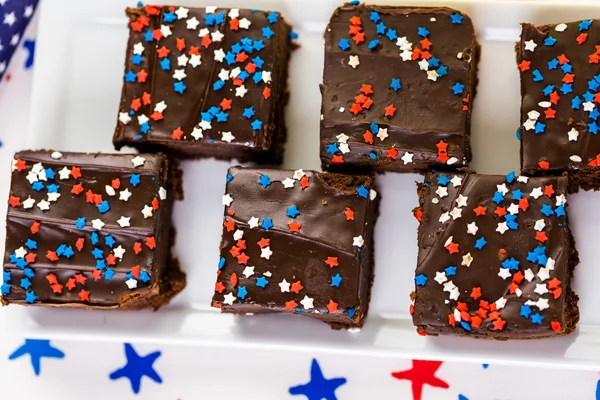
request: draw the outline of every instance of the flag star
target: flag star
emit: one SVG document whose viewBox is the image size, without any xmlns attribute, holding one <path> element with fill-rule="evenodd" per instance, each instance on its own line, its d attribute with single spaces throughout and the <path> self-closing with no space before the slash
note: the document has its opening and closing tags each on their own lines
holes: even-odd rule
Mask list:
<svg viewBox="0 0 600 400">
<path fill-rule="evenodd" d="M 282 293 L 285 292 L 290 292 L 290 283 L 284 279 L 277 285 L 279 285 Z"/>
<path fill-rule="evenodd" d="M 463 255 L 461 265 L 465 266 L 470 267 L 471 264 L 473 260 L 473 258 L 470 253 L 465 254 L 467 255 Z"/>
<path fill-rule="evenodd" d="M 38 202 L 37 205 L 40 210 L 44 211 L 49 209 L 50 204 L 49 202 L 45 200 L 42 200 Z"/>
<path fill-rule="evenodd" d="M 116 258 L 122 259 L 124 254 L 126 251 L 120 244 L 117 248 L 113 249 L 113 252 Z"/>
<path fill-rule="evenodd" d="M 145 162 L 145 158 L 140 156 L 137 156 L 131 160 L 132 163 L 134 167 L 143 166 Z"/>
<path fill-rule="evenodd" d="M 525 50 L 527 50 L 533 52 L 537 46 L 537 45 L 533 40 L 529 40 L 524 42 L 525 44 Z"/>
<path fill-rule="evenodd" d="M 186 78 L 187 76 L 184 71 L 184 69 L 177 69 L 174 71 L 173 78 L 180 81 Z"/>
<path fill-rule="evenodd" d="M 230 292 L 224 296 L 224 303 L 229 305 L 233 305 L 233 302 L 238 298 L 235 296 Z"/>
<path fill-rule="evenodd" d="M 386 128 L 380 128 L 379 131 L 376 136 L 382 141 L 383 141 L 389 136 L 387 132 L 389 130 Z"/>
<path fill-rule="evenodd" d="M 500 222 L 502 223 L 498 223 L 496 230 L 498 232 L 502 234 L 503 234 L 509 229 L 506 222 Z"/>
<path fill-rule="evenodd" d="M 270 259 L 270 257 L 273 253 L 270 248 L 271 247 L 267 246 L 261 249 L 261 258 Z"/>
<path fill-rule="evenodd" d="M 441 284 L 447 281 L 447 278 L 445 272 L 436 271 L 436 277 L 433 279 L 440 284 Z"/>
<path fill-rule="evenodd" d="M 221 62 L 223 61 L 226 54 L 225 53 L 223 50 L 224 49 L 218 49 L 214 51 L 214 60 Z"/>
<path fill-rule="evenodd" d="M 407 152 L 405 152 L 403 156 L 401 158 L 405 165 L 413 162 L 413 158 L 414 154 Z"/>
<path fill-rule="evenodd" d="M 353 246 L 362 247 L 364 245 L 364 241 L 361 235 L 358 236 L 353 238 Z"/>
<path fill-rule="evenodd" d="M 246 94 L 248 90 L 246 89 L 244 85 L 242 85 L 236 88 L 236 95 L 237 97 L 241 97 L 243 98 L 245 94 Z"/>
<path fill-rule="evenodd" d="M 120 191 L 119 196 L 119 200 L 128 201 L 129 197 L 130 198 L 132 194 L 127 188 L 124 190 Z"/>
<path fill-rule="evenodd" d="M 303 305 L 304 309 L 310 309 L 314 308 L 314 307 L 313 303 L 314 299 L 309 297 L 305 295 L 303 299 L 299 302 Z"/>
<path fill-rule="evenodd" d="M 543 191 L 542 191 L 541 187 L 536 187 L 538 188 L 534 188 L 530 194 L 530 196 L 534 198 L 534 199 L 538 199 L 539 197 L 543 195 Z"/>
<path fill-rule="evenodd" d="M 27 199 L 22 202 L 23 208 L 28 209 L 33 207 L 35 203 L 35 201 L 33 198 L 29 197 Z"/>
<path fill-rule="evenodd" d="M 0 73 L 1 73 L 5 72 L 7 64 L 3 61 L 4 62 L 0 62 Z M 3 47 L 2 47 L 0 43 L 0 51 L 1 51 Z"/>
<path fill-rule="evenodd" d="M 534 275 L 531 269 L 527 269 L 526 271 L 525 269 L 524 278 L 529 282 L 530 282 L 534 279 Z"/>
<path fill-rule="evenodd" d="M 549 279 L 550 274 L 549 273 L 550 270 L 548 268 L 542 267 L 538 270 L 538 274 L 537 275 L 538 277 L 542 282 Z"/>
<path fill-rule="evenodd" d="M 70 178 L 70 176 L 71 170 L 65 166 L 59 172 L 59 177 L 61 180 L 65 180 Z"/>
<path fill-rule="evenodd" d="M 545 284 L 536 284 L 536 288 L 534 290 L 535 293 L 542 295 L 548 293 L 547 285 Z"/>
<path fill-rule="evenodd" d="M 24 258 L 26 256 L 27 252 L 24 248 L 25 247 L 21 247 L 15 250 L 15 256 L 18 258 Z"/>
<path fill-rule="evenodd" d="M 508 191 L 508 189 L 505 183 L 500 184 L 502 185 L 497 185 L 497 191 L 503 194 L 504 196 Z"/>
<path fill-rule="evenodd" d="M 10 12 L 12 13 L 5 13 L 3 23 L 10 26 L 14 25 L 17 19 L 16 20 L 16 16 L 14 12 Z"/>
<path fill-rule="evenodd" d="M 195 18 L 197 17 L 193 17 L 190 19 L 186 20 L 186 25 L 187 29 L 192 30 L 198 29 L 197 28 L 200 22 Z"/>
<path fill-rule="evenodd" d="M 197 54 L 193 54 L 190 58 L 189 63 L 194 68 L 195 68 L 200 65 L 201 65 L 201 56 Z"/>
<path fill-rule="evenodd" d="M 506 279 L 512 276 L 512 275 L 509 269 L 507 268 L 500 268 L 498 275 L 504 279 Z"/>
<path fill-rule="evenodd" d="M 144 216 L 145 219 L 152 217 L 153 213 L 152 212 L 153 210 L 151 206 L 145 205 L 142 211 L 141 211 Z"/>
<path fill-rule="evenodd" d="M 570 141 L 576 141 L 578 140 L 579 132 L 575 128 L 571 128 L 571 129 L 568 133 L 569 142 Z"/>
<path fill-rule="evenodd" d="M 203 138 L 203 131 L 201 128 L 195 127 L 194 128 L 191 134 L 191 135 L 195 140 L 199 140 L 199 139 Z"/>
<path fill-rule="evenodd" d="M 48 193 L 48 201 L 52 202 L 57 201 L 60 196 L 60 193 L 56 192 L 50 192 L 52 193 Z"/>
<path fill-rule="evenodd" d="M 293 188 L 295 183 L 295 180 L 288 177 L 286 179 L 282 181 L 284 188 Z"/>
<path fill-rule="evenodd" d="M 242 273 L 247 278 L 252 277 L 250 276 L 254 275 L 255 271 L 254 272 L 255 267 L 253 266 L 246 266 Z"/>
<path fill-rule="evenodd" d="M 459 207 L 463 207 L 467 205 L 467 203 L 468 197 L 464 196 L 461 194 L 460 193 L 458 197 L 456 200 L 457 204 Z"/>
<path fill-rule="evenodd" d="M 259 226 L 259 219 L 256 217 L 251 217 L 249 221 L 248 222 L 250 228 L 255 228 Z"/>
<path fill-rule="evenodd" d="M 131 118 L 128 113 L 122 112 L 120 112 L 119 115 L 119 121 L 123 123 L 124 124 L 128 124 L 131 120 Z"/>
<path fill-rule="evenodd" d="M 184 54 L 183 54 L 178 57 L 177 56 L 177 60 L 178 66 L 186 66 L 188 62 L 189 58 Z"/>
<path fill-rule="evenodd" d="M 477 231 L 478 231 L 478 227 L 474 221 L 467 225 L 467 233 L 472 235 L 476 235 Z"/>
<path fill-rule="evenodd" d="M 440 223 L 444 223 L 450 220 L 450 214 L 448 212 L 444 212 L 446 213 L 441 214 L 439 220 Z"/>
<path fill-rule="evenodd" d="M 293 178 L 297 180 L 301 180 L 305 175 L 304 171 L 301 169 L 299 169 L 294 171 Z"/>
<path fill-rule="evenodd" d="M 220 32 L 218 30 L 211 33 L 211 38 L 213 42 L 218 42 L 222 41 L 222 40 L 224 36 L 225 35 Z"/>
<path fill-rule="evenodd" d="M 189 9 L 183 7 L 179 7 L 175 12 L 176 16 L 177 14 L 177 19 L 181 19 L 189 17 L 188 16 Z"/>
<path fill-rule="evenodd" d="M 526 130 L 531 130 L 535 128 L 536 122 L 535 120 L 529 119 L 523 124 L 523 125 Z"/>
<path fill-rule="evenodd" d="M 512 215 L 518 214 L 519 212 L 519 208 L 518 204 L 514 203 L 507 208 L 507 211 Z"/>
<path fill-rule="evenodd" d="M 439 186 L 437 190 L 436 189 L 436 194 L 441 198 L 448 196 L 448 192 L 446 187 L 442 186 Z"/>
<path fill-rule="evenodd" d="M 34 9 L 32 5 L 28 5 L 25 9 L 23 15 L 24 17 L 28 18 L 32 16 L 33 14 Z"/>
<path fill-rule="evenodd" d="M 136 55 L 142 55 L 142 54 L 144 50 L 144 46 L 142 42 L 137 42 L 139 43 L 134 44 L 133 49 L 133 53 Z"/>
<path fill-rule="evenodd" d="M 92 220 L 92 227 L 95 229 L 101 230 L 104 227 L 105 223 L 99 219 L 96 219 Z"/>
<path fill-rule="evenodd" d="M 163 36 L 164 37 L 166 38 L 172 34 L 172 32 L 169 26 L 167 25 L 161 25 L 161 26 L 160 30 Z"/>
<path fill-rule="evenodd" d="M 247 29 L 250 27 L 251 23 L 247 18 L 241 18 L 243 19 L 239 20 L 239 27 L 242 29 Z"/>
<path fill-rule="evenodd" d="M 461 208 L 457 208 L 455 207 L 450 213 L 451 217 L 452 215 L 453 220 L 455 220 L 462 217 L 462 210 Z"/>
<path fill-rule="evenodd" d="M 121 227 L 129 227 L 130 225 L 130 217 L 121 216 L 119 220 L 117 222 L 120 226 Z"/>
<path fill-rule="evenodd" d="M 348 64 L 353 68 L 355 69 L 360 63 L 359 58 L 357 55 L 350 55 L 349 58 Z"/>
<path fill-rule="evenodd" d="M 222 204 L 228 207 L 230 206 L 233 201 L 233 198 L 231 197 L 229 193 L 223 195 L 222 200 Z"/>
<path fill-rule="evenodd" d="M 221 140 L 226 142 L 231 143 L 235 138 L 232 134 L 231 132 L 222 132 L 222 136 Z"/>
</svg>

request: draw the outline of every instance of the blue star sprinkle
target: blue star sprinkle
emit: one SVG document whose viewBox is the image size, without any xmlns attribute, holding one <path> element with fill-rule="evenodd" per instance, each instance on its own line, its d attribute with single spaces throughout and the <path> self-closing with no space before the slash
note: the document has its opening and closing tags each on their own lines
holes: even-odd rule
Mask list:
<svg viewBox="0 0 600 400">
<path fill-rule="evenodd" d="M 370 20 L 376 23 L 380 21 L 381 18 L 380 17 L 379 13 L 375 11 L 371 11 L 370 16 Z"/>
<path fill-rule="evenodd" d="M 531 320 L 533 324 L 539 324 L 541 325 L 544 318 L 541 314 L 537 313 L 531 315 Z"/>
<path fill-rule="evenodd" d="M 340 284 L 342 280 L 342 278 L 338 272 L 337 274 L 332 277 L 331 280 L 331 286 L 334 287 L 339 287 Z"/>
<path fill-rule="evenodd" d="M 129 71 L 125 74 L 125 78 L 126 82 L 136 82 L 137 80 L 137 73 L 136 75 L 133 71 Z"/>
<path fill-rule="evenodd" d="M 259 180 L 259 184 L 265 188 L 267 188 L 271 183 L 270 179 L 268 175 L 261 175 Z"/>
<path fill-rule="evenodd" d="M 559 65 L 559 61 L 555 58 L 548 62 L 548 69 L 551 70 L 556 69 L 558 66 Z"/>
<path fill-rule="evenodd" d="M 480 237 L 482 238 L 477 239 L 476 243 L 474 247 L 477 249 L 482 249 L 487 243 L 484 237 Z"/>
<path fill-rule="evenodd" d="M 401 82 L 399 78 L 392 78 L 390 86 L 394 91 L 398 91 L 401 87 L 402 88 Z"/>
<path fill-rule="evenodd" d="M 141 179 L 141 178 L 140 174 L 132 174 L 130 178 L 130 184 L 135 187 L 136 186 L 140 183 Z"/>
<path fill-rule="evenodd" d="M 258 130 L 262 128 L 262 122 L 258 120 L 256 120 L 251 123 L 251 125 L 253 130 Z"/>
<path fill-rule="evenodd" d="M 451 20 L 452 24 L 461 24 L 463 20 L 464 17 L 462 15 L 457 12 L 451 15 Z"/>
<path fill-rule="evenodd" d="M 584 31 L 588 30 L 592 22 L 592 20 L 584 20 L 578 25 L 579 31 Z"/>
<path fill-rule="evenodd" d="M 448 266 L 444 271 L 447 276 L 451 276 L 456 275 L 456 267 L 454 266 Z"/>
<path fill-rule="evenodd" d="M 458 82 L 456 82 L 452 88 L 453 92 L 455 95 L 459 95 L 463 93 L 464 91 L 464 85 Z"/>
<path fill-rule="evenodd" d="M 176 82 L 174 85 L 174 90 L 182 95 L 186 88 L 186 85 L 182 82 Z"/>
<path fill-rule="evenodd" d="M 557 41 L 558 40 L 554 38 L 551 36 L 547 36 L 549 37 L 545 38 L 543 42 L 545 46 L 553 46 Z"/>
<path fill-rule="evenodd" d="M 368 46 L 369 50 L 370 48 L 371 50 L 376 48 L 379 43 L 379 40 L 373 40 L 369 42 Z"/>
<path fill-rule="evenodd" d="M 532 71 L 533 79 L 534 83 L 535 82 L 543 81 L 543 76 L 540 71 L 536 69 L 537 70 Z"/>
<path fill-rule="evenodd" d="M 241 298 L 243 301 L 247 295 L 248 294 L 246 286 L 242 286 L 238 288 L 238 290 L 237 297 Z"/>
<path fill-rule="evenodd" d="M 425 285 L 428 280 L 428 279 L 424 274 L 420 274 L 416 276 L 415 277 L 415 282 L 417 286 L 425 286 Z"/>
<path fill-rule="evenodd" d="M 287 216 L 292 218 L 296 218 L 300 213 L 296 206 L 292 206 L 287 209 L 287 213 L 286 214 Z"/>
<path fill-rule="evenodd" d="M 36 301 L 38 297 L 36 296 L 34 291 L 28 291 L 30 292 L 26 292 L 26 299 L 25 299 L 27 303 L 32 304 Z"/>
<path fill-rule="evenodd" d="M 360 187 L 356 188 L 356 191 L 359 196 L 365 198 L 367 198 L 368 194 L 369 191 L 362 185 Z"/>
<path fill-rule="evenodd" d="M 25 343 L 17 349 L 9 356 L 9 360 L 14 360 L 23 356 L 24 355 L 29 354 L 31 362 L 35 375 L 39 376 L 41 369 L 41 358 L 53 358 L 62 359 L 66 355 L 60 350 L 51 346 L 49 340 L 25 339 Z"/>
<path fill-rule="evenodd" d="M 429 34 L 430 33 L 427 28 L 423 27 L 418 27 L 418 35 L 422 37 L 427 37 Z"/>
<path fill-rule="evenodd" d="M 270 39 L 274 34 L 274 33 L 271 28 L 267 26 L 267 27 L 262 28 L 262 36 L 268 39 Z"/>
<path fill-rule="evenodd" d="M 256 278 L 256 286 L 263 288 L 265 288 L 269 282 L 268 281 L 264 276 L 263 276 Z"/>
<path fill-rule="evenodd" d="M 350 48 L 349 40 L 347 39 L 340 39 L 339 44 L 338 42 L 338 47 L 342 50 L 344 51 Z"/>
<path fill-rule="evenodd" d="M 268 16 L 267 18 L 270 24 L 276 23 L 278 20 L 278 14 L 274 12 L 271 12 Z"/>
<path fill-rule="evenodd" d="M 266 230 L 267 230 L 271 229 L 274 225 L 273 226 L 272 219 L 270 218 L 264 218 L 261 227 Z"/>
<path fill-rule="evenodd" d="M 108 377 L 112 380 L 116 380 L 122 378 L 126 378 L 130 380 L 132 390 L 137 395 L 140 391 L 142 377 L 146 376 L 158 383 L 162 383 L 162 379 L 154 369 L 153 364 L 161 354 L 161 352 L 157 351 L 142 357 L 140 357 L 131 344 L 125 342 L 125 353 L 127 361 L 125 366 L 111 373 Z"/>
<path fill-rule="evenodd" d="M 334 154 L 339 151 L 338 145 L 335 143 L 329 143 L 327 147 L 327 152 L 333 155 Z"/>
<path fill-rule="evenodd" d="M 329 400 L 336 400 L 335 392 L 337 388 L 343 385 L 347 382 L 346 378 L 341 377 L 330 379 L 326 379 L 323 374 L 317 359 L 313 359 L 311 364 L 310 379 L 308 383 L 288 388 L 291 395 L 302 395 L 306 396 L 308 400 L 320 400 L 324 399 Z"/>
<path fill-rule="evenodd" d="M 532 312 L 531 307 L 528 305 L 522 305 L 520 309 L 520 316 L 527 318 L 529 318 L 529 317 Z"/>
<path fill-rule="evenodd" d="M 541 209 L 541 213 L 548 217 L 552 215 L 553 215 L 554 212 L 551 206 L 547 204 L 543 204 Z"/>
<path fill-rule="evenodd" d="M 25 244 L 28 248 L 32 250 L 37 249 L 37 242 L 31 239 L 28 239 Z"/>
<path fill-rule="evenodd" d="M 245 118 L 249 119 L 255 115 L 255 113 L 253 107 L 249 107 L 244 109 L 244 113 L 242 114 Z"/>
</svg>

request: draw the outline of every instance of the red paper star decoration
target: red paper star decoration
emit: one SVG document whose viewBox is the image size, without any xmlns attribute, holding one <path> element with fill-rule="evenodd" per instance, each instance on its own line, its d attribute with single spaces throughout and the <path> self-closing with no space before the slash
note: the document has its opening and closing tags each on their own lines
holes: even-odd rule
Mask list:
<svg viewBox="0 0 600 400">
<path fill-rule="evenodd" d="M 395 378 L 401 380 L 410 380 L 412 390 L 413 400 L 421 400 L 422 391 L 425 384 L 432 386 L 445 389 L 449 388 L 448 383 L 434 376 L 436 372 L 443 362 L 439 361 L 412 360 L 412 368 L 409 370 L 394 372 L 391 375 Z"/>
</svg>

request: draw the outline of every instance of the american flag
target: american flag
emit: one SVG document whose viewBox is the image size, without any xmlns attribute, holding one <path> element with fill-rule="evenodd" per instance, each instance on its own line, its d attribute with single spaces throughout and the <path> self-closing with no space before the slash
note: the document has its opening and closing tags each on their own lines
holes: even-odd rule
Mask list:
<svg viewBox="0 0 600 400">
<path fill-rule="evenodd" d="M 39 0 L 0 0 L 0 81 L 1 81 L 8 67 L 9 62 L 12 56 L 19 44 L 24 31 L 32 17 L 36 6 Z"/>
</svg>

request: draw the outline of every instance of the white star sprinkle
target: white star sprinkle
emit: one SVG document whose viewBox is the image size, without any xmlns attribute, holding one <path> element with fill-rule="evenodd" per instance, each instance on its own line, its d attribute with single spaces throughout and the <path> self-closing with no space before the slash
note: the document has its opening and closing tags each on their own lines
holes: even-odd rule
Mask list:
<svg viewBox="0 0 600 400">
<path fill-rule="evenodd" d="M 436 277 L 433 279 L 441 285 L 443 283 L 447 281 L 447 278 L 445 272 L 436 271 Z"/>
<path fill-rule="evenodd" d="M 246 266 L 242 273 L 246 278 L 248 278 L 255 274 L 255 270 L 254 272 L 255 267 L 253 266 Z"/>
<path fill-rule="evenodd" d="M 437 71 L 435 70 L 428 70 L 427 73 L 427 79 L 434 81 L 436 81 L 439 75 Z"/>
<path fill-rule="evenodd" d="M 457 208 L 455 207 L 450 213 L 451 217 L 452 215 L 453 220 L 455 220 L 462 217 L 462 210 L 461 208 Z"/>
<path fill-rule="evenodd" d="M 534 279 L 534 275 L 531 269 L 527 269 L 526 271 L 525 269 L 524 278 L 529 282 L 530 282 Z"/>
<path fill-rule="evenodd" d="M 543 219 L 540 219 L 535 222 L 534 229 L 538 231 L 542 231 L 545 227 L 545 223 Z"/>
<path fill-rule="evenodd" d="M 132 163 L 134 167 L 136 167 L 143 166 L 145 162 L 145 158 L 140 156 L 137 156 L 131 160 Z"/>
<path fill-rule="evenodd" d="M 355 69 L 360 63 L 359 58 L 357 55 L 350 55 L 349 58 L 348 64 L 353 68 Z"/>
<path fill-rule="evenodd" d="M 105 223 L 99 219 L 96 219 L 92 220 L 92 227 L 95 229 L 100 230 L 104 227 Z"/>
<path fill-rule="evenodd" d="M 546 267 L 549 270 L 554 270 L 555 262 L 555 260 L 550 257 L 548 257 L 545 268 Z"/>
<path fill-rule="evenodd" d="M 537 276 L 542 282 L 549 279 L 549 269 L 542 267 L 538 270 Z"/>
<path fill-rule="evenodd" d="M 559 194 L 561 195 L 556 196 L 556 206 L 560 206 L 566 204 L 567 200 L 565 195 L 563 194 Z"/>
<path fill-rule="evenodd" d="M 592 102 L 584 102 L 583 105 L 583 110 L 586 111 L 593 111 L 595 107 L 595 104 Z"/>
<path fill-rule="evenodd" d="M 54 193 L 48 193 L 48 201 L 52 202 L 57 201 L 60 196 L 60 193 L 56 192 L 52 192 Z"/>
<path fill-rule="evenodd" d="M 297 169 L 299 170 L 294 171 L 293 178 L 297 180 L 301 180 L 301 178 L 305 176 L 305 174 L 303 170 L 301 169 Z"/>
<path fill-rule="evenodd" d="M 541 187 L 536 187 L 538 188 L 534 188 L 530 194 L 530 196 L 534 198 L 534 199 L 538 199 L 539 197 L 543 195 L 543 191 L 542 191 Z"/>
<path fill-rule="evenodd" d="M 26 256 L 27 252 L 24 247 L 21 247 L 15 250 L 15 256 L 18 258 L 24 258 Z"/>
<path fill-rule="evenodd" d="M 205 7 L 205 9 L 206 13 L 211 14 L 215 13 L 217 9 L 217 7 L 215 6 L 209 6 Z"/>
<path fill-rule="evenodd" d="M 497 191 L 501 193 L 504 195 L 509 191 L 505 183 L 500 184 L 502 185 L 496 185 L 497 187 Z"/>
<path fill-rule="evenodd" d="M 137 42 L 139 43 L 134 44 L 133 49 L 133 53 L 136 55 L 142 55 L 145 48 L 142 42 Z"/>
<path fill-rule="evenodd" d="M 239 9 L 237 8 L 233 8 L 229 11 L 228 15 L 231 19 L 235 19 L 235 18 L 239 17 Z"/>
<path fill-rule="evenodd" d="M 314 308 L 313 301 L 314 299 L 309 297 L 305 295 L 303 299 L 299 302 L 303 305 L 304 309 L 310 309 Z"/>
<path fill-rule="evenodd" d="M 188 62 L 189 58 L 184 54 L 183 54 L 178 57 L 177 56 L 177 60 L 178 66 L 186 66 Z"/>
<path fill-rule="evenodd" d="M 448 192 L 446 187 L 442 186 L 439 186 L 437 190 L 436 189 L 436 194 L 441 198 L 448 196 Z"/>
<path fill-rule="evenodd" d="M 249 221 L 248 222 L 250 228 L 255 228 L 259 226 L 259 219 L 256 217 L 251 217 Z"/>
<path fill-rule="evenodd" d="M 226 54 L 225 53 L 223 50 L 224 49 L 218 49 L 214 51 L 214 59 L 217 61 L 221 62 L 223 61 Z"/>
<path fill-rule="evenodd" d="M 477 231 L 478 231 L 478 227 L 474 221 L 467 225 L 467 233 L 472 235 L 476 235 Z"/>
<path fill-rule="evenodd" d="M 48 210 L 49 210 L 50 203 L 49 202 L 45 200 L 42 200 L 37 203 L 38 208 L 43 211 Z"/>
<path fill-rule="evenodd" d="M 195 140 L 199 140 L 199 139 L 203 138 L 203 131 L 201 128 L 195 127 L 194 128 L 191 134 L 191 135 Z"/>
<path fill-rule="evenodd" d="M 244 29 L 249 29 L 251 22 L 246 18 L 241 18 L 243 19 L 239 20 L 239 28 Z"/>
<path fill-rule="evenodd" d="M 177 69 L 174 71 L 173 78 L 180 81 L 186 78 L 187 76 L 184 71 L 184 69 Z"/>
<path fill-rule="evenodd" d="M 233 304 L 233 302 L 238 298 L 231 293 L 229 293 L 224 296 L 224 301 L 222 301 L 226 304 L 231 305 Z"/>
<path fill-rule="evenodd" d="M 418 64 L 421 70 L 427 71 L 429 67 L 429 62 L 425 59 L 423 59 L 419 61 Z"/>
<path fill-rule="evenodd" d="M 120 226 L 121 227 L 129 227 L 130 225 L 130 217 L 121 216 L 119 220 L 117 222 Z"/>
<path fill-rule="evenodd" d="M 152 217 L 153 213 L 153 210 L 151 206 L 145 205 L 142 211 L 141 211 L 145 219 Z"/>
<path fill-rule="evenodd" d="M 526 130 L 531 130 L 535 128 L 536 121 L 531 119 L 528 119 L 523 125 Z"/>
<path fill-rule="evenodd" d="M 222 136 L 221 140 L 226 142 L 231 143 L 235 138 L 232 134 L 231 132 L 222 132 Z"/>
<path fill-rule="evenodd" d="M 449 181 L 454 185 L 452 186 L 456 187 L 461 186 L 462 182 L 462 178 L 456 175 Z"/>
<path fill-rule="evenodd" d="M 503 235 L 509 229 L 506 222 L 500 222 L 502 223 L 498 223 L 496 230 L 498 232 Z"/>
<path fill-rule="evenodd" d="M 284 188 L 293 188 L 295 183 L 295 180 L 288 177 L 282 181 Z"/>
<path fill-rule="evenodd" d="M 467 204 L 468 197 L 464 196 L 461 194 L 460 193 L 458 197 L 456 200 L 458 207 L 465 207 Z"/>
<path fill-rule="evenodd" d="M 536 288 L 534 290 L 535 293 L 542 295 L 548 293 L 547 286 L 546 284 L 536 284 Z"/>
<path fill-rule="evenodd" d="M 114 256 L 120 259 L 122 259 L 124 254 L 125 254 L 126 250 L 120 245 L 118 247 L 113 250 Z"/>
<path fill-rule="evenodd" d="M 222 204 L 228 207 L 230 206 L 233 201 L 233 199 L 228 192 L 227 194 L 223 195 L 222 198 Z"/>
<path fill-rule="evenodd" d="M 389 130 L 386 128 L 380 128 L 379 131 L 376 136 L 382 141 L 383 141 L 389 136 L 387 132 Z"/>
<path fill-rule="evenodd" d="M 222 41 L 222 40 L 225 35 L 220 32 L 218 30 L 211 33 L 211 38 L 213 42 L 218 42 Z"/>
<path fill-rule="evenodd" d="M 505 268 L 500 268 L 498 275 L 504 279 L 506 279 L 512 276 L 512 275 L 509 269 Z"/>
<path fill-rule="evenodd" d="M 529 119 L 536 121 L 537 121 L 541 114 L 537 111 L 536 110 L 532 110 L 527 114 Z"/>
<path fill-rule="evenodd" d="M 470 253 L 465 254 L 467 255 L 463 255 L 461 265 L 465 266 L 470 267 L 471 264 L 473 260 L 473 258 Z"/>
<path fill-rule="evenodd" d="M 270 248 L 270 246 L 267 246 L 261 249 L 261 258 L 270 259 L 270 257 L 273 253 Z"/>
<path fill-rule="evenodd" d="M 124 124 L 126 125 L 127 124 L 131 121 L 131 118 L 128 113 L 122 112 L 120 112 L 119 115 L 119 121 Z"/>
<path fill-rule="evenodd" d="M 403 156 L 401 158 L 405 165 L 406 165 L 413 162 L 413 158 L 414 154 L 407 152 L 405 152 Z"/>
<path fill-rule="evenodd" d="M 525 50 L 533 52 L 537 46 L 537 45 L 533 40 L 529 40 L 524 42 L 525 46 Z"/>
<path fill-rule="evenodd" d="M 557 25 L 556 24 L 555 30 L 559 32 L 562 32 L 566 30 L 567 29 L 567 25 L 565 23 L 561 23 Z"/>
<path fill-rule="evenodd" d="M 119 200 L 126 201 L 131 197 L 132 193 L 126 188 L 125 190 L 120 191 L 119 196 Z"/>
<path fill-rule="evenodd" d="M 189 63 L 194 68 L 195 68 L 200 65 L 201 65 L 201 55 L 197 54 L 193 54 L 190 58 Z"/>
<path fill-rule="evenodd" d="M 362 247 L 364 244 L 364 240 L 361 235 L 358 236 L 353 238 L 353 246 L 360 247 Z"/>
<path fill-rule="evenodd" d="M 35 204 L 35 200 L 33 198 L 29 197 L 27 199 L 22 202 L 23 208 L 26 209 L 32 208 Z"/>
<path fill-rule="evenodd" d="M 169 26 L 165 25 L 161 25 L 161 26 L 160 30 L 164 38 L 165 38 L 169 37 L 172 33 L 172 32 Z"/>
<path fill-rule="evenodd" d="M 578 140 L 579 132 L 575 128 L 571 128 L 571 129 L 568 133 L 569 142 L 570 141 L 576 141 Z"/>
<path fill-rule="evenodd" d="M 405 49 L 400 55 L 403 61 L 408 61 L 412 60 L 412 51 Z"/>
<path fill-rule="evenodd" d="M 444 223 L 450 220 L 450 214 L 447 212 L 440 214 L 439 222 L 443 224 Z"/>
<path fill-rule="evenodd" d="M 529 178 L 525 176 L 520 175 L 517 179 L 517 182 L 523 183 L 527 183 Z"/>
<path fill-rule="evenodd" d="M 507 210 L 511 215 L 515 215 L 519 213 L 519 208 L 518 204 L 514 203 L 507 208 Z"/>
<path fill-rule="evenodd" d="M 197 17 L 193 17 L 190 19 L 186 20 L 186 23 L 187 29 L 192 30 L 198 29 L 197 28 L 200 22 L 195 18 Z"/>
<path fill-rule="evenodd" d="M 242 239 L 244 232 L 241 230 L 239 229 L 235 231 L 233 235 L 234 240 L 237 240 L 235 241 Z"/>
<path fill-rule="evenodd" d="M 189 9 L 183 7 L 179 7 L 175 12 L 176 16 L 177 14 L 177 19 L 181 19 L 189 17 L 188 16 Z"/>
<path fill-rule="evenodd" d="M 549 303 L 548 299 L 540 298 L 539 298 L 536 303 L 535 305 L 540 311 L 544 311 L 542 310 L 549 308 Z"/>
<path fill-rule="evenodd" d="M 502 297 L 495 302 L 496 308 L 498 310 L 499 310 L 505 307 L 507 300 L 503 297 Z"/>
<path fill-rule="evenodd" d="M 246 86 L 242 85 L 236 88 L 236 95 L 237 97 L 241 97 L 243 98 L 248 91 L 245 87 Z"/>
<path fill-rule="evenodd" d="M 272 73 L 271 71 L 263 71 L 262 76 L 262 78 L 263 82 L 268 83 L 271 81 Z"/>
</svg>

